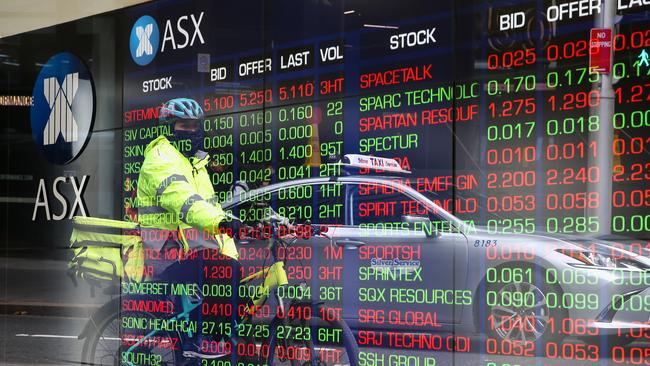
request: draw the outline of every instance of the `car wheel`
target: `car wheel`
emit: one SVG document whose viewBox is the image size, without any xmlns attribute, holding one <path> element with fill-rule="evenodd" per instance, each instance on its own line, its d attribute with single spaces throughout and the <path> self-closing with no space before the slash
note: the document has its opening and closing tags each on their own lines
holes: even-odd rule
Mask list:
<svg viewBox="0 0 650 366">
<path fill-rule="evenodd" d="M 556 330 L 566 315 L 564 310 L 550 307 L 547 301 L 547 293 L 555 292 L 561 299 L 561 289 L 545 284 L 542 279 L 536 280 L 535 276 L 531 276 L 532 281 L 524 279 L 520 281 L 496 281 L 487 285 L 485 303 L 485 315 L 487 319 L 486 325 L 488 336 L 501 341 L 518 341 L 523 343 L 539 341 L 543 344 L 561 341 L 563 335 Z M 518 265 L 514 268 L 531 269 L 535 274 L 535 267 Z"/>
<path fill-rule="evenodd" d="M 629 337 L 625 334 L 618 335 L 617 333 L 613 335 L 598 336 L 588 337 L 584 337 L 582 340 L 589 344 L 595 344 L 603 347 L 606 351 L 610 351 L 614 347 L 625 347 L 633 343 L 636 339 Z M 603 341 L 602 337 L 604 337 L 604 345 Z"/>
</svg>

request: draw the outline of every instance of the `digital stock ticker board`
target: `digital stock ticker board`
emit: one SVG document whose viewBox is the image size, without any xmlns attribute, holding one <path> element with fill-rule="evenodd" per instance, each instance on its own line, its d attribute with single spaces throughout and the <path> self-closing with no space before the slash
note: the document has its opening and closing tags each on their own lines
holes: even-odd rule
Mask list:
<svg viewBox="0 0 650 366">
<path fill-rule="evenodd" d="M 214 365 L 309 364 L 380 366 L 397 365 L 646 365 L 650 363 L 650 238 L 650 2 L 644 0 L 432 1 L 364 1 L 310 0 L 225 2 L 200 1 L 158 2 L 125 9 L 123 116 L 123 219 L 136 220 L 138 181 L 147 146 L 154 138 L 173 135 L 173 125 L 160 123 L 163 102 L 180 97 L 195 99 L 203 109 L 201 149 L 209 154 L 208 173 L 216 195 L 210 199 L 241 222 L 237 247 L 239 266 L 214 264 L 219 251 L 190 251 L 183 256 L 148 248 L 144 237 L 144 281 L 122 284 L 120 362 L 131 365 L 186 364 Z M 197 261 L 199 277 L 186 283 L 160 280 L 158 263 L 189 259 Z M 180 152 L 191 150 L 190 140 L 173 142 Z M 210 357 L 189 357 L 188 344 Z"/>
</svg>

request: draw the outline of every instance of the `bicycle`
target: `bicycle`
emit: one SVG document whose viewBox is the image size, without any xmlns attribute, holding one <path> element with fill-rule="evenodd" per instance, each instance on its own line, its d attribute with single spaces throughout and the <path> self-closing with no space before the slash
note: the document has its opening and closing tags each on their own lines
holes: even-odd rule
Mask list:
<svg viewBox="0 0 650 366">
<path fill-rule="evenodd" d="M 121 364 L 132 366 L 136 364 L 177 365 L 199 363 L 203 366 L 240 366 L 289 364 L 293 366 L 302 365 L 344 365 L 357 366 L 358 346 L 352 332 L 343 319 L 324 319 L 321 315 L 329 313 L 323 303 L 311 301 L 304 296 L 295 296 L 287 305 L 279 290 L 290 286 L 285 268 L 285 260 L 277 255 L 280 248 L 286 249 L 298 240 L 297 232 L 308 232 L 312 235 L 321 235 L 332 240 L 326 233 L 327 229 L 309 225 L 291 225 L 279 220 L 271 219 L 268 226 L 269 253 L 272 257 L 272 264 L 240 280 L 240 286 L 259 280 L 263 280 L 256 288 L 255 294 L 248 299 L 243 314 L 236 312 L 234 327 L 225 326 L 225 342 L 219 343 L 218 347 L 226 347 L 230 355 L 222 358 L 210 359 L 186 359 L 179 350 L 180 346 L 175 340 L 181 342 L 185 339 L 179 330 L 173 331 L 158 329 L 136 332 L 125 336 L 121 331 L 121 321 L 131 316 L 156 322 L 160 315 L 138 312 L 120 312 L 119 297 L 106 304 L 91 317 L 79 337 L 85 339 L 81 358 L 85 364 Z M 200 306 L 205 294 L 199 296 L 180 296 L 181 311 L 164 319 L 171 322 L 187 322 L 190 312 Z M 267 325 L 253 324 L 255 312 L 265 304 L 273 293 L 278 305 L 272 321 Z M 330 334 L 339 335 L 334 342 L 317 345 L 315 341 L 318 329 L 327 329 Z M 306 282 L 295 287 L 295 291 L 309 291 Z M 121 343 L 115 348 L 115 342 Z"/>
</svg>

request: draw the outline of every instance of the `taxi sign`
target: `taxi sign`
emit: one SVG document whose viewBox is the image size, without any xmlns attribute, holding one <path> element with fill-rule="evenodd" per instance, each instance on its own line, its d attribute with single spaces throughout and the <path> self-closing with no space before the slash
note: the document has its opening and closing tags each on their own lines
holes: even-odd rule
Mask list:
<svg viewBox="0 0 650 366">
<path fill-rule="evenodd" d="M 359 168 L 388 171 L 389 172 L 405 173 L 410 174 L 410 171 L 402 169 L 399 163 L 394 159 L 371 156 L 356 154 L 346 154 L 344 157 L 343 162 L 340 162 L 341 165 Z"/>
</svg>

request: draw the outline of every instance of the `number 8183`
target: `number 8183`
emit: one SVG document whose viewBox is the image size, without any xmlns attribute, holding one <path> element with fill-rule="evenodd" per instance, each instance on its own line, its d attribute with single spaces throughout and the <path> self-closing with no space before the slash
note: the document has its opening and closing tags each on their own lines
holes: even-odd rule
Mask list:
<svg viewBox="0 0 650 366">
<path fill-rule="evenodd" d="M 483 240 L 475 240 L 474 245 L 474 247 L 496 247 L 497 245 L 497 240 L 487 240 L 481 239 Z"/>
</svg>

